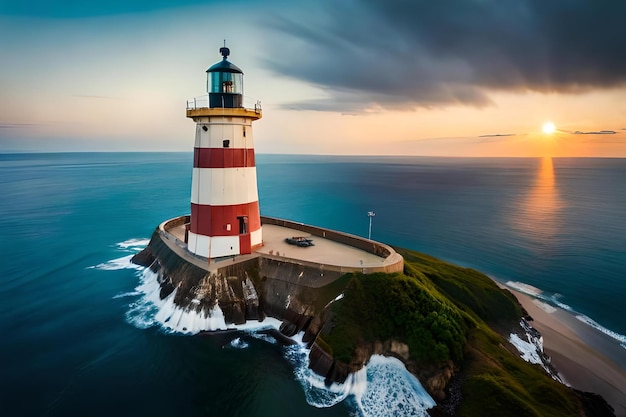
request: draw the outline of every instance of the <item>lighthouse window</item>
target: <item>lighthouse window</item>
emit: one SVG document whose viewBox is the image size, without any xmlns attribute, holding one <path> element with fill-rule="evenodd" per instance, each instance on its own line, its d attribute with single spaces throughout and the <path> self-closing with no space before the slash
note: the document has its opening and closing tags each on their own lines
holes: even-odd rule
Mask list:
<svg viewBox="0 0 626 417">
<path fill-rule="evenodd" d="M 223 147 L 225 148 L 229 148 L 230 144 L 230 140 L 223 140 Z"/>
<path fill-rule="evenodd" d="M 243 80 L 242 75 L 244 74 L 225 72 L 209 72 L 210 80 L 210 93 L 230 93 L 243 94 Z"/>
</svg>

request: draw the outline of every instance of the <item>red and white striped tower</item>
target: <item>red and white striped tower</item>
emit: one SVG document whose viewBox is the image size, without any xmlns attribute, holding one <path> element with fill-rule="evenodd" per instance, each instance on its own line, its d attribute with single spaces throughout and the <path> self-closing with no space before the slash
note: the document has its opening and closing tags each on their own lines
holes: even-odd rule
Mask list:
<svg viewBox="0 0 626 417">
<path fill-rule="evenodd" d="M 262 117 L 260 106 L 256 105 L 254 109 L 243 108 L 243 71 L 227 60 L 230 50 L 224 47 L 219 50 L 224 59 L 207 70 L 207 95 L 187 103 L 187 114 L 196 124 L 191 200 L 191 217 L 187 242 L 189 251 L 208 259 L 250 253 L 262 245 L 262 238 L 252 126 L 252 122 Z"/>
</svg>

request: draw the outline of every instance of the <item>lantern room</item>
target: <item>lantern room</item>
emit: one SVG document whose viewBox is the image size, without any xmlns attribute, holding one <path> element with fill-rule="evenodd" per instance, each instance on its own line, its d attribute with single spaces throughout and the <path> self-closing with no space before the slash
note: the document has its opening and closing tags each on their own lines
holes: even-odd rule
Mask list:
<svg viewBox="0 0 626 417">
<path fill-rule="evenodd" d="M 219 49 L 223 57 L 222 61 L 210 67 L 207 71 L 207 90 L 209 97 L 209 108 L 239 108 L 243 107 L 243 71 L 235 65 L 226 60 L 230 53 L 229 48 L 223 47 Z"/>
</svg>

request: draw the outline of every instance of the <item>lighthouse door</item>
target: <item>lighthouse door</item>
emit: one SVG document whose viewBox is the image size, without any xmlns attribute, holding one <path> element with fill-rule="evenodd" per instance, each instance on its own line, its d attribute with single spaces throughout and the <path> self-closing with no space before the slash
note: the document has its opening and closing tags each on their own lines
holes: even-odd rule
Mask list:
<svg viewBox="0 0 626 417">
<path fill-rule="evenodd" d="M 239 224 L 239 234 L 244 234 L 248 233 L 248 216 L 238 216 Z"/>
<path fill-rule="evenodd" d="M 239 230 L 240 252 L 242 254 L 247 254 L 251 253 L 251 236 L 248 230 L 248 216 L 238 216 L 239 224 Z"/>
</svg>

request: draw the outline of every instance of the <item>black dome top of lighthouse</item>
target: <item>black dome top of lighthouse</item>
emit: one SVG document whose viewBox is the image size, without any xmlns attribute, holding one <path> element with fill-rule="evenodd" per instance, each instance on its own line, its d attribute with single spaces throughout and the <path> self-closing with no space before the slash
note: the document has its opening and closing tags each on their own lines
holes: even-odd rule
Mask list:
<svg viewBox="0 0 626 417">
<path fill-rule="evenodd" d="M 223 56 L 223 60 L 217 63 L 212 66 L 206 71 L 207 73 L 212 72 L 225 72 L 238 73 L 243 74 L 243 71 L 238 67 L 227 60 L 228 55 L 229 57 L 230 52 L 229 48 L 225 47 L 220 48 L 220 52 Z"/>
</svg>

